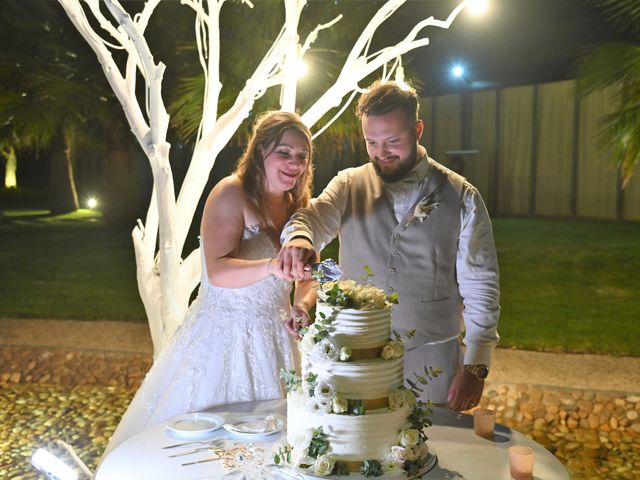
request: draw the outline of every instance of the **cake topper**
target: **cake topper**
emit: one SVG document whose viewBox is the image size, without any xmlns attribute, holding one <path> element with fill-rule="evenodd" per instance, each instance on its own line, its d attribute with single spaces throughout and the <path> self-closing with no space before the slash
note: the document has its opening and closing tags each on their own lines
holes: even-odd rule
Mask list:
<svg viewBox="0 0 640 480">
<path fill-rule="evenodd" d="M 316 263 L 309 266 L 311 272 L 312 278 L 322 284 L 327 282 L 336 281 L 342 277 L 343 272 L 340 266 L 333 259 L 329 258 L 319 263 Z"/>
</svg>

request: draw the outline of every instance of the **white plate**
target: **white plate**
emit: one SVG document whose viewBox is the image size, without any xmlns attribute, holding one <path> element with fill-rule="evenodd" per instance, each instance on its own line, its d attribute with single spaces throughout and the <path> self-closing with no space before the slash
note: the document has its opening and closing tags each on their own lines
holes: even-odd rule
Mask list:
<svg viewBox="0 0 640 480">
<path fill-rule="evenodd" d="M 271 414 L 264 414 L 260 415 L 253 414 L 233 418 L 233 422 L 224 423 L 223 427 L 228 431 L 235 434 L 255 436 L 264 435 L 270 435 L 281 431 L 284 427 L 284 421 L 278 416 Z"/>
<path fill-rule="evenodd" d="M 191 413 L 171 418 L 167 422 L 167 427 L 172 433 L 182 437 L 194 438 L 204 436 L 220 428 L 226 420 L 221 416 L 209 413 Z"/>
</svg>

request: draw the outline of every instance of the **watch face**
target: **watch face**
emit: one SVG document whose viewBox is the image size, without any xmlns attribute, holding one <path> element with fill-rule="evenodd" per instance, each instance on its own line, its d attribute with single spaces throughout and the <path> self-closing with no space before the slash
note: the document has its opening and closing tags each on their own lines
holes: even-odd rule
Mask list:
<svg viewBox="0 0 640 480">
<path fill-rule="evenodd" d="M 472 374 L 477 378 L 482 380 L 486 378 L 487 378 L 489 371 L 488 367 L 485 365 L 479 364 L 481 365 L 466 365 L 465 368 Z"/>
</svg>

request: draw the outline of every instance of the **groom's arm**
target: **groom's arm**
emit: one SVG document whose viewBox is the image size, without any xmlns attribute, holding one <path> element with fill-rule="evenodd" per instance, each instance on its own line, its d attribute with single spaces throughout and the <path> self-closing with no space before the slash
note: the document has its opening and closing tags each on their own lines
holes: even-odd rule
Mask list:
<svg viewBox="0 0 640 480">
<path fill-rule="evenodd" d="M 300 209 L 294 214 L 284 228 L 281 237 L 282 247 L 278 257 L 285 276 L 289 275 L 291 279 L 304 279 L 304 267 L 313 260 L 315 254 L 320 251 L 338 235 L 348 197 L 349 169 L 340 172 L 331 181 L 320 195 L 311 201 L 310 207 Z"/>
</svg>

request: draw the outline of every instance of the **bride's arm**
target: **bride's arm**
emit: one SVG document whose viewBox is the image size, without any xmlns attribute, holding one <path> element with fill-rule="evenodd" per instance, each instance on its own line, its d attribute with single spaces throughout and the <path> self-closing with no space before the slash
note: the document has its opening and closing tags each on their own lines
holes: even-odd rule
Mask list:
<svg viewBox="0 0 640 480">
<path fill-rule="evenodd" d="M 240 180 L 233 175 L 222 180 L 214 187 L 206 201 L 201 224 L 201 234 L 206 263 L 207 275 L 210 283 L 216 286 L 230 288 L 236 288 L 248 286 L 265 278 L 275 271 L 275 265 L 276 259 L 267 259 L 249 260 L 236 258 L 238 254 L 244 227 L 244 194 Z"/>
</svg>

